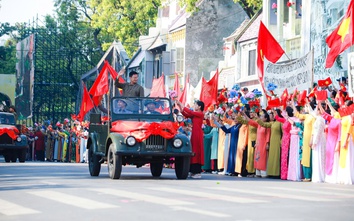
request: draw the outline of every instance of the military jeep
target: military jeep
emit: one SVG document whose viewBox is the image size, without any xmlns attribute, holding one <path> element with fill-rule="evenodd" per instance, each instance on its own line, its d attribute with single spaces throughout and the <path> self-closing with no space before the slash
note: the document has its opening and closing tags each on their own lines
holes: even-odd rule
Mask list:
<svg viewBox="0 0 354 221">
<path fill-rule="evenodd" d="M 26 158 L 26 154 L 28 149 L 27 137 L 21 133 L 21 125 L 16 125 L 14 116 L 12 113 L 4 112 L 0 112 L 0 154 L 4 155 L 5 162 L 16 162 L 18 157 L 19 162 L 25 162 Z"/>
<path fill-rule="evenodd" d="M 192 153 L 190 140 L 187 136 L 177 133 L 178 129 L 178 122 L 175 122 L 172 111 L 171 100 L 164 98 L 159 98 L 113 97 L 109 103 L 108 112 L 108 121 L 102 123 L 100 114 L 90 114 L 89 138 L 87 144 L 89 163 L 89 171 L 91 176 L 99 176 L 102 163 L 107 162 L 109 175 L 111 179 L 120 179 L 123 164 L 124 165 L 134 165 L 138 168 L 146 164 L 150 164 L 150 170 L 153 177 L 160 177 L 165 164 L 175 163 L 175 172 L 177 179 L 186 179 L 188 175 Z"/>
</svg>

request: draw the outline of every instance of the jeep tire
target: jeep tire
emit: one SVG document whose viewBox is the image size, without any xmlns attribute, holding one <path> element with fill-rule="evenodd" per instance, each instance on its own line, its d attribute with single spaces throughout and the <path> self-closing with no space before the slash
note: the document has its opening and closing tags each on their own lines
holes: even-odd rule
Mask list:
<svg viewBox="0 0 354 221">
<path fill-rule="evenodd" d="M 11 152 L 6 150 L 5 150 L 3 155 L 6 163 L 9 163 L 11 160 Z"/>
<path fill-rule="evenodd" d="M 18 155 L 17 151 L 11 151 L 10 154 L 10 158 L 11 162 L 16 162 L 18 157 Z"/>
<path fill-rule="evenodd" d="M 93 147 L 91 143 L 88 150 L 88 157 L 89 171 L 91 176 L 98 176 L 100 172 L 101 167 L 100 158 L 98 155 L 94 154 Z"/>
<path fill-rule="evenodd" d="M 19 162 L 24 163 L 26 159 L 27 150 L 25 149 L 20 149 L 18 152 L 18 154 Z"/>
<path fill-rule="evenodd" d="M 163 167 L 163 162 L 153 162 L 155 163 L 150 163 L 150 170 L 153 177 L 160 177 L 162 173 Z"/>
<path fill-rule="evenodd" d="M 190 167 L 190 157 L 188 156 L 184 156 L 186 157 L 175 157 L 175 173 L 177 177 L 177 179 L 186 179 L 188 176 L 189 171 Z"/>
<path fill-rule="evenodd" d="M 119 179 L 121 174 L 122 168 L 122 156 L 118 155 L 115 154 L 115 148 L 113 143 L 111 143 L 109 147 L 109 148 L 107 156 L 108 171 L 110 179 Z"/>
</svg>

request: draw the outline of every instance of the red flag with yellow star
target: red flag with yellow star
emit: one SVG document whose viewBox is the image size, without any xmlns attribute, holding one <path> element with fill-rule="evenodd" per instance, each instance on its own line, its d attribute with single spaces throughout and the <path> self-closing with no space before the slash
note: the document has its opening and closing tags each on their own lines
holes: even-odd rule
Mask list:
<svg viewBox="0 0 354 221">
<path fill-rule="evenodd" d="M 309 98 L 315 96 L 315 92 L 317 91 L 317 87 L 313 88 L 312 90 L 308 95 Z"/>
<path fill-rule="evenodd" d="M 344 84 L 342 83 L 340 83 L 340 90 L 344 92 L 348 91 L 347 90 Z"/>
<path fill-rule="evenodd" d="M 330 86 L 328 85 L 332 84 L 331 78 L 329 77 L 325 78 L 327 79 L 322 80 L 318 80 L 318 86 L 322 87 L 326 86 Z"/>
<path fill-rule="evenodd" d="M 264 92 L 265 92 L 264 83 L 264 57 L 266 57 L 270 62 L 275 63 L 279 60 L 279 59 L 285 52 L 263 23 L 261 20 L 259 30 L 257 48 L 257 59 L 258 77 Z"/>
<path fill-rule="evenodd" d="M 289 96 L 288 90 L 286 89 L 285 89 L 282 94 L 281 99 L 282 102 L 286 102 Z"/>
<path fill-rule="evenodd" d="M 326 60 L 326 66 L 324 67 L 328 68 L 332 67 L 338 55 L 352 45 L 353 45 L 354 41 L 353 30 L 354 30 L 353 26 L 354 24 L 353 19 L 354 13 L 353 15 L 354 9 L 354 1 L 352 0 L 349 5 L 346 13 L 345 16 L 338 27 L 326 38 L 326 42 L 327 44 L 330 49 Z"/>
</svg>

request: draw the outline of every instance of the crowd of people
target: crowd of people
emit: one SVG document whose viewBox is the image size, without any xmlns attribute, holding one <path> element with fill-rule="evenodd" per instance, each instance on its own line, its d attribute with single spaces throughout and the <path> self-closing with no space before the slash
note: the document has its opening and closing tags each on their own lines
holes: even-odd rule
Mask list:
<svg viewBox="0 0 354 221">
<path fill-rule="evenodd" d="M 185 125 L 181 132 L 191 131 L 191 140 L 193 152 L 202 151 L 200 155 L 205 157 L 200 163 L 201 170 L 191 170 L 191 178 L 201 178 L 201 173 L 213 173 L 241 177 L 250 177 L 271 178 L 294 181 L 339 183 L 344 184 L 354 184 L 354 111 L 346 114 L 340 113 L 342 109 L 353 107 L 353 101 L 348 95 L 344 86 L 337 90 L 330 87 L 314 85 L 314 91 L 324 91 L 328 95 L 326 99 L 319 100 L 316 93 L 310 93 L 301 100 L 299 96 L 300 92 L 288 95 L 277 107 L 269 106 L 262 108 L 259 101 L 260 93 L 256 90 L 249 92 L 247 88 L 239 88 L 236 84 L 232 90 L 223 90 L 219 96 L 217 105 L 209 107 L 203 116 L 198 115 L 181 107 L 182 113 L 186 118 L 192 118 L 192 130 Z M 196 118 L 204 120 L 201 127 L 204 135 L 203 139 L 199 137 L 193 140 L 194 127 L 200 127 L 193 120 Z"/>
<path fill-rule="evenodd" d="M 29 148 L 27 154 L 27 160 L 57 162 L 73 162 L 82 163 L 87 162 L 87 158 L 86 145 L 88 137 L 88 130 L 89 122 L 70 121 L 67 117 L 62 123 L 58 122 L 54 125 L 49 122 L 39 123 L 35 123 L 35 125 L 28 127 L 24 124 L 22 125 L 21 132 L 28 137 Z"/>
<path fill-rule="evenodd" d="M 294 91 L 293 94 L 283 94 L 280 100 L 273 92 L 277 85 L 267 85 L 267 91 L 272 95 L 264 94 L 256 89 L 251 92 L 246 88 L 240 88 L 237 84 L 230 90 L 226 89 L 222 90 L 218 98 L 218 104 L 212 105 L 205 110 L 203 101 L 196 100 L 193 107 L 186 107 L 181 102 L 174 98 L 175 105 L 174 116 L 182 114 L 186 119 L 180 126 L 178 132 L 190 137 L 192 149 L 195 155 L 191 158 L 190 173 L 190 178 L 201 178 L 203 173 L 213 173 L 241 177 L 250 177 L 271 178 L 294 181 L 339 183 L 344 184 L 354 184 L 354 123 L 353 98 L 349 97 L 346 91 L 346 78 L 339 79 L 341 87 L 337 90 L 329 85 L 315 85 L 311 93 Z M 70 121 L 66 118 L 62 125 L 59 121 L 55 126 L 48 122 L 30 127 L 22 126 L 22 133 L 28 136 L 29 143 L 28 160 L 71 162 L 87 162 L 86 146 L 88 135 L 89 122 Z M 118 78 L 124 73 L 124 69 L 119 74 L 115 83 L 117 87 L 123 89 L 123 96 L 144 96 L 141 86 L 137 84 L 138 75 L 135 71 L 129 74 L 130 83 L 119 83 Z M 268 101 L 266 108 L 260 105 L 260 96 L 266 96 Z M 320 99 L 318 91 L 325 92 L 325 97 Z M 118 112 L 124 109 L 125 104 L 121 102 Z M 350 107 L 351 112 L 342 111 Z"/>
</svg>

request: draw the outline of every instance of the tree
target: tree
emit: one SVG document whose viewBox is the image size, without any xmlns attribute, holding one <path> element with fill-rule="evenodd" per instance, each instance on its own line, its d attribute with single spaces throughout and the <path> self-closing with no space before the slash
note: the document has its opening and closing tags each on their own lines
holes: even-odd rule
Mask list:
<svg viewBox="0 0 354 221">
<path fill-rule="evenodd" d="M 263 0 L 235 0 L 233 1 L 238 2 L 245 11 L 249 16 L 249 17 L 253 17 L 253 16 L 256 12 L 262 8 L 263 4 Z"/>
<path fill-rule="evenodd" d="M 246 12 L 251 18 L 258 10 L 262 8 L 262 6 L 263 0 L 233 0 L 234 2 L 238 2 L 241 6 Z M 196 4 L 200 2 L 200 0 L 180 0 L 179 2 L 181 6 L 186 5 L 186 9 L 188 12 L 192 12 L 196 11 L 198 6 Z"/>
<path fill-rule="evenodd" d="M 15 69 L 16 63 L 16 43 L 15 39 L 11 38 L 5 42 L 4 46 L 0 46 L 0 73 L 3 74 L 15 74 L 16 72 L 16 67 Z"/>
<path fill-rule="evenodd" d="M 16 30 L 16 27 L 12 26 L 8 23 L 7 22 L 5 23 L 0 23 L 0 37 L 2 37 L 4 35 L 8 35 L 12 34 L 12 32 Z"/>
<path fill-rule="evenodd" d="M 90 8 L 93 9 L 92 19 L 91 24 L 94 28 L 104 30 L 110 35 L 122 42 L 129 56 L 132 56 L 138 47 L 138 40 L 139 36 L 148 34 L 149 28 L 155 26 L 155 21 L 157 16 L 158 8 L 161 4 L 161 0 L 151 0 L 147 1 L 135 0 L 122 0 L 118 1 L 106 0 L 91 0 L 89 3 Z"/>
</svg>

